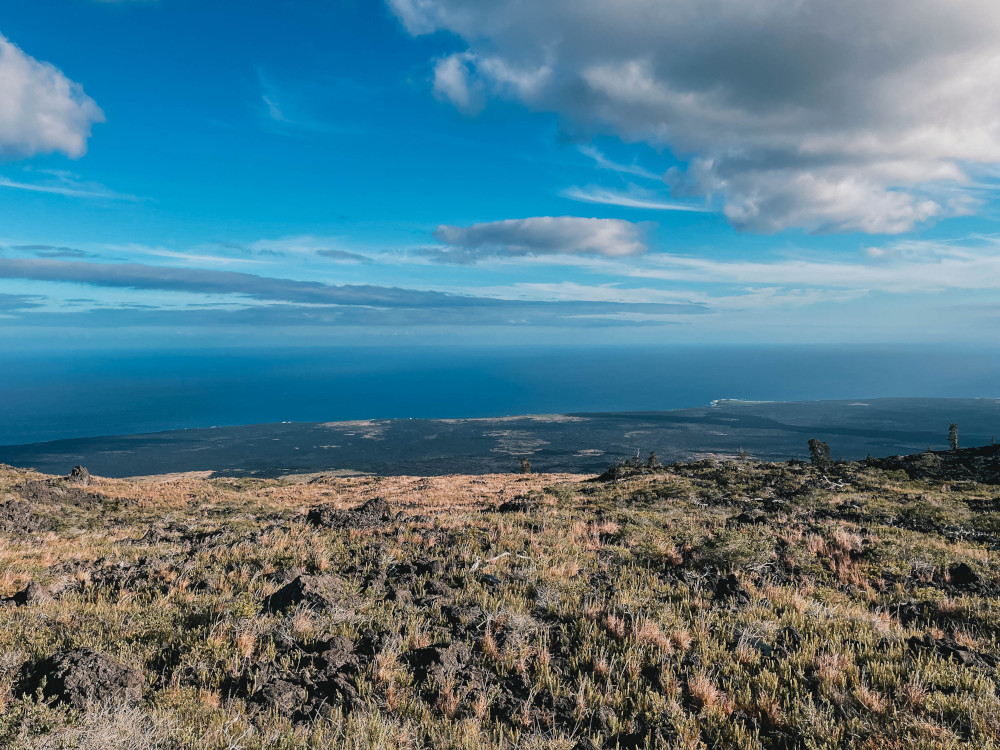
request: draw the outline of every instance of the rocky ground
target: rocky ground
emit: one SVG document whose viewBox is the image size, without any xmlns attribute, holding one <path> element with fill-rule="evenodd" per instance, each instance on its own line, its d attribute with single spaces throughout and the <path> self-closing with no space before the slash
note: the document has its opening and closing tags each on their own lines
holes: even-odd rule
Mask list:
<svg viewBox="0 0 1000 750">
<path fill-rule="evenodd" d="M 0 466 L 0 747 L 37 748 L 731 748 L 989 748 L 1000 744 L 1000 487 L 995 485 L 995 449 L 816 467 L 799 462 L 703 461 L 658 468 L 622 467 L 599 480 L 576 475 L 505 475 L 383 478 L 312 475 L 273 480 L 158 477 L 127 481 L 92 477 L 83 470 L 62 478 Z"/>
</svg>

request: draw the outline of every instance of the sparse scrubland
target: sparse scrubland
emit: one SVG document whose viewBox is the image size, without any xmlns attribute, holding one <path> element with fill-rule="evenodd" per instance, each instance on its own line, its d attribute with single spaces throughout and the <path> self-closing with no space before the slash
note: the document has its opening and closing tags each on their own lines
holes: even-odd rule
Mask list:
<svg viewBox="0 0 1000 750">
<path fill-rule="evenodd" d="M 274 480 L 162 477 L 127 481 L 85 477 L 60 478 L 0 467 L 0 746 L 20 748 L 761 748 L 988 748 L 1000 746 L 1000 488 L 947 470 L 948 456 L 911 461 L 843 463 L 821 468 L 802 463 L 708 460 L 665 467 L 622 466 L 601 482 L 574 475 L 500 475 L 427 478 L 306 476 Z"/>
</svg>

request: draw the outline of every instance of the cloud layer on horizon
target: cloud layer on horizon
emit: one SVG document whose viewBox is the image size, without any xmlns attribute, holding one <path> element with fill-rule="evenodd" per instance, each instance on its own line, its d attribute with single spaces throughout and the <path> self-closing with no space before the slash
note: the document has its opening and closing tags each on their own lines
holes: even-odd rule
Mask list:
<svg viewBox="0 0 1000 750">
<path fill-rule="evenodd" d="M 671 301 L 529 300 L 360 284 L 344 285 L 267 277 L 241 272 L 117 263 L 15 258 L 0 258 L 0 278 L 80 284 L 94 287 L 228 296 L 229 303 L 208 303 L 185 309 L 158 308 L 156 304 L 101 306 L 81 311 L 41 311 L 19 316 L 18 325 L 110 325 L 116 322 L 131 325 L 255 325 L 259 326 L 322 325 L 418 326 L 431 325 L 599 325 L 614 318 L 625 324 L 666 323 L 669 316 L 702 314 L 708 310 L 702 302 Z M 14 313 L 38 307 L 36 295 L 7 295 L 5 310 Z"/>
<path fill-rule="evenodd" d="M 665 176 L 675 196 L 717 196 L 729 221 L 738 228 L 762 233 L 797 227 L 819 232 L 900 233 L 928 220 L 971 212 L 977 200 L 963 189 L 978 166 L 1000 164 L 1000 19 L 994 0 L 965 0 L 959 8 L 947 0 L 845 0 L 838 2 L 767 0 L 619 0 L 560 0 L 476 2 L 472 0 L 386 0 L 412 36 L 448 30 L 462 38 L 465 47 L 434 62 L 434 91 L 466 113 L 476 113 L 491 96 L 517 100 L 534 109 L 559 113 L 567 127 L 668 147 L 688 165 Z"/>
</svg>

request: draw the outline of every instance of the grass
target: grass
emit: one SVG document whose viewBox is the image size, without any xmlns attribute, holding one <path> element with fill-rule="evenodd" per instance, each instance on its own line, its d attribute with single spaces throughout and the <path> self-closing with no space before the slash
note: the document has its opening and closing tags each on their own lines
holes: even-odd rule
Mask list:
<svg viewBox="0 0 1000 750">
<path fill-rule="evenodd" d="M 598 483 L 573 475 L 506 475 L 423 478 L 314 476 L 274 480 L 178 478 L 127 481 L 95 478 L 82 496 L 55 492 L 33 503 L 32 513 L 48 522 L 48 530 L 0 532 L 0 596 L 11 596 L 34 580 L 56 594 L 52 601 L 0 608 L 0 746 L 22 748 L 601 748 L 991 748 L 1000 745 L 1000 614 L 998 549 L 1000 490 L 971 482 L 928 482 L 858 464 L 840 464 L 824 473 L 803 463 L 766 464 L 745 460 L 683 464 Z M 145 675 L 145 698 L 136 706 L 96 704 L 82 711 L 17 689 L 21 672 L 58 651 L 90 647 Z M 319 504 L 348 509 L 379 496 L 405 515 L 372 527 L 323 528 L 306 524 L 305 511 Z M 317 576 L 336 590 L 336 603 L 265 612 L 261 602 L 298 575 Z M 0 501 L 17 500 L 26 482 L 59 489 L 58 479 L 2 467 Z M 349 664 L 320 676 L 321 651 L 338 635 L 353 649 Z M 952 584 L 949 571 L 964 561 L 980 578 L 973 586 Z M 521 512 L 496 513 L 502 502 L 524 499 Z M 286 702 L 268 700 L 269 689 L 288 684 Z"/>
</svg>

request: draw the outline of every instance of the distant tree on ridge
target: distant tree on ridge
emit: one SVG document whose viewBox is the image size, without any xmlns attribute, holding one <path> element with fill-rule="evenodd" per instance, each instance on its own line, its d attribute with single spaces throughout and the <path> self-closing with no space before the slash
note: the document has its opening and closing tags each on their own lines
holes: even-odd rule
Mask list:
<svg viewBox="0 0 1000 750">
<path fill-rule="evenodd" d="M 832 464 L 830 451 L 830 447 L 826 442 L 813 438 L 808 441 L 811 463 L 820 468 L 827 468 Z"/>
</svg>

